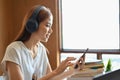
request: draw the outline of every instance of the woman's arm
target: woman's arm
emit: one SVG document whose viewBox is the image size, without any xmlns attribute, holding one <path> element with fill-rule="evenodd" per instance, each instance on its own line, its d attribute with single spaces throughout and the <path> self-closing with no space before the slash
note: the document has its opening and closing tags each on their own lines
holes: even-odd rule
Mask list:
<svg viewBox="0 0 120 80">
<path fill-rule="evenodd" d="M 61 63 L 56 69 L 51 72 L 47 74 L 38 80 L 59 80 L 55 77 L 57 76 L 62 74 L 60 73 L 63 73 L 68 66 L 74 65 L 69 61 L 71 61 L 77 59 L 73 57 L 69 57 L 67 58 L 63 61 Z M 49 64 L 48 69 L 52 69 L 51 68 Z M 51 70 L 46 70 L 49 71 Z M 64 75 L 65 74 L 63 74 L 63 75 Z"/>
<path fill-rule="evenodd" d="M 74 70 L 69 70 L 64 72 L 60 74 L 55 76 L 56 77 L 54 77 L 49 80 L 61 80 L 69 77 L 75 74 L 75 70 L 73 69 Z"/>
<path fill-rule="evenodd" d="M 24 80 L 23 77 L 22 73 L 20 69 L 20 66 L 12 62 L 8 61 L 6 63 L 6 67 L 8 74 L 9 80 Z"/>
<path fill-rule="evenodd" d="M 82 58 L 79 60 L 80 62 L 77 61 L 76 64 L 79 66 L 76 68 L 74 68 L 75 65 L 72 66 L 74 67 L 69 70 L 65 71 L 60 74 L 55 76 L 56 77 L 54 77 L 49 80 L 62 80 L 71 76 L 75 74 L 79 73 L 79 71 L 83 69 L 84 65 L 83 59 Z"/>
<path fill-rule="evenodd" d="M 43 77 L 40 79 L 38 80 L 61 80 L 70 76 L 74 75 L 76 72 L 75 70 L 68 70 L 70 71 L 66 71 L 60 74 L 58 74 L 54 71 L 49 74 L 48 74 L 44 77 Z M 51 78 L 50 79 L 50 77 L 51 77 Z"/>
</svg>

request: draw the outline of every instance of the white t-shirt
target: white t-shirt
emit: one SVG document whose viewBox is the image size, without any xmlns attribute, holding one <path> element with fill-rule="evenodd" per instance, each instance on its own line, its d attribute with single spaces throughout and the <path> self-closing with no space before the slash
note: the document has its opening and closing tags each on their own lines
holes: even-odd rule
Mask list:
<svg viewBox="0 0 120 80">
<path fill-rule="evenodd" d="M 14 41 L 16 42 L 13 42 L 8 46 L 6 50 L 5 55 L 2 61 L 2 65 L 1 63 L 4 73 L 4 80 L 9 80 L 7 71 L 6 70 L 6 61 L 10 61 L 19 65 L 23 75 L 24 79 L 25 80 L 32 80 L 32 78 L 33 74 L 37 76 L 37 78 L 40 78 L 46 74 L 47 66 L 48 62 L 49 64 L 48 58 L 46 52 L 46 50 L 42 43 L 39 43 L 38 48 L 38 52 L 37 56 L 33 59 L 31 55 L 30 54 L 30 50 L 25 46 L 23 42 L 19 41 Z"/>
</svg>

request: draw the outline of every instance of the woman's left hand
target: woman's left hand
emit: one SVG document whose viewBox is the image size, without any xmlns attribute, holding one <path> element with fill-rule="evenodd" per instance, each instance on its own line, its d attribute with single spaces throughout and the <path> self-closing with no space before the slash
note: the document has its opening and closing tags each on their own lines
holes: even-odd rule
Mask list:
<svg viewBox="0 0 120 80">
<path fill-rule="evenodd" d="M 74 74 L 76 74 L 80 72 L 80 70 L 83 70 L 84 68 L 85 62 L 83 58 L 79 58 L 81 59 L 79 60 L 74 64 L 74 69 L 73 67 Z M 77 66 L 75 69 L 76 64 Z"/>
</svg>

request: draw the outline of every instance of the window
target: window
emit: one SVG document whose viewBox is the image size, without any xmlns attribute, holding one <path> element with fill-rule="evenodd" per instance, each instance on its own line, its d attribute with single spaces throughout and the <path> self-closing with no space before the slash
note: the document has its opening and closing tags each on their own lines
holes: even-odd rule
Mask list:
<svg viewBox="0 0 120 80">
<path fill-rule="evenodd" d="M 62 24 L 61 35 L 62 35 L 61 39 L 62 51 L 69 50 L 67 51 L 74 50 L 76 51 L 78 48 L 80 52 L 81 51 L 84 49 L 88 48 L 93 51 L 90 52 L 119 52 L 119 45 L 120 47 L 119 41 L 120 43 L 119 36 L 119 0 L 60 0 L 61 5 L 60 7 L 62 11 L 62 21 L 61 19 Z"/>
<path fill-rule="evenodd" d="M 88 54 L 86 54 L 88 60 L 93 60 L 97 58 L 95 57 L 100 54 L 98 53 L 102 53 L 102 58 L 105 65 L 110 58 L 112 60 L 112 64 L 113 70 L 120 68 L 120 67 L 116 65 L 120 65 L 120 59 L 119 61 L 120 55 L 120 40 L 119 17 L 119 0 L 59 0 L 60 2 L 60 10 L 62 18 L 61 19 L 61 59 L 62 60 L 69 56 L 73 56 L 77 58 L 80 58 L 78 57 L 82 55 L 81 54 L 87 48 L 89 48 Z M 77 53 L 81 53 L 79 54 L 75 54 Z M 118 54 L 113 54 L 116 53 Z M 97 52 L 97 55 L 96 54 Z"/>
</svg>

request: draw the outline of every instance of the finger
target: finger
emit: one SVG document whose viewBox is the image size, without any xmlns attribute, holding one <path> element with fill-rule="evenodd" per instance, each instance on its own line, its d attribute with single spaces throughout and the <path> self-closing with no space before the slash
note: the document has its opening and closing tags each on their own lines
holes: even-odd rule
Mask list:
<svg viewBox="0 0 120 80">
<path fill-rule="evenodd" d="M 68 61 L 67 66 L 70 66 L 75 65 L 73 63 L 69 62 Z"/>
<path fill-rule="evenodd" d="M 77 58 L 73 57 L 68 57 L 64 60 L 68 62 L 69 61 L 75 60 Z"/>
<path fill-rule="evenodd" d="M 85 63 L 85 62 L 83 58 L 81 58 L 80 62 L 83 66 Z"/>
<path fill-rule="evenodd" d="M 85 65 L 84 60 L 82 61 L 81 59 L 80 65 L 82 70 L 84 67 L 84 63 Z"/>
</svg>

